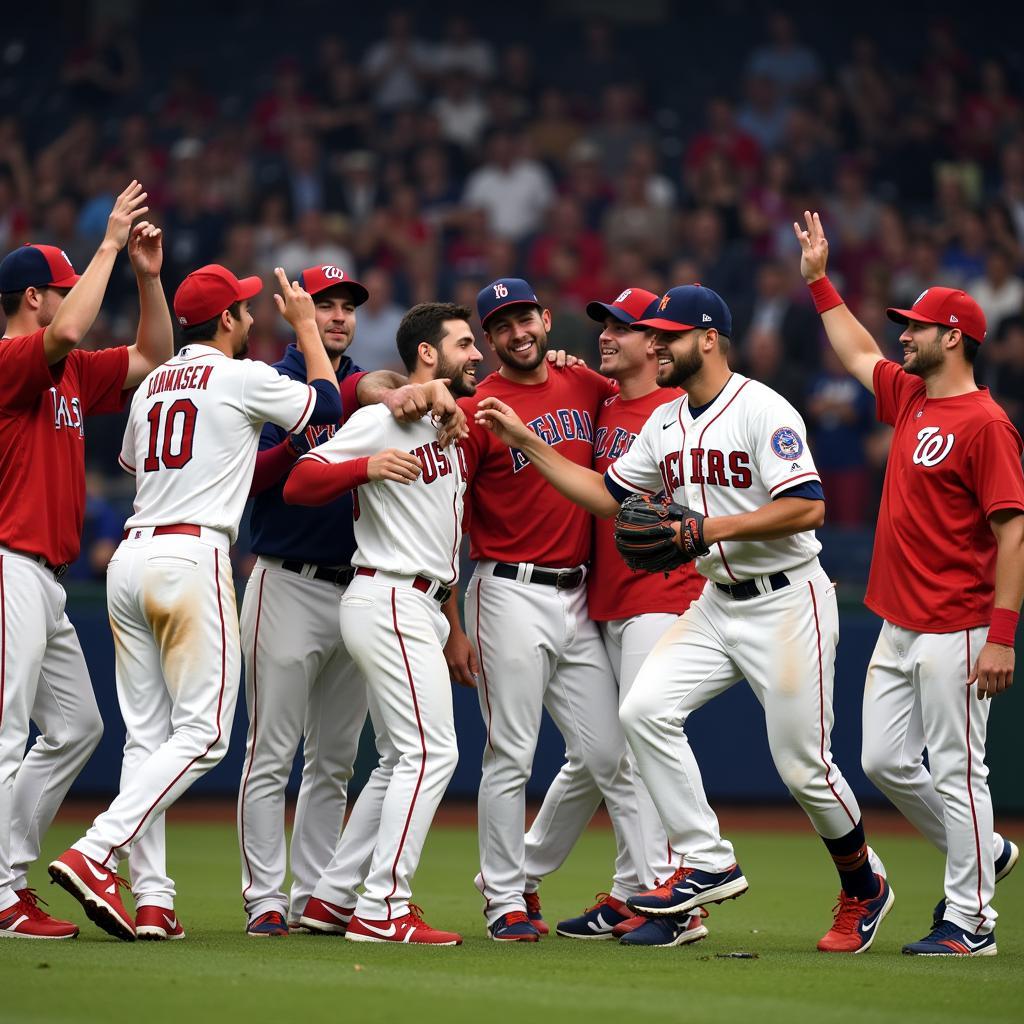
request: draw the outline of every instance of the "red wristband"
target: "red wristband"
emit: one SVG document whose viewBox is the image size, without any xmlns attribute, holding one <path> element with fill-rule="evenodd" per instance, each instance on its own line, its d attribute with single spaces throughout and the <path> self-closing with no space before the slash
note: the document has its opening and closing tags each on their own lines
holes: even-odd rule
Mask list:
<svg viewBox="0 0 1024 1024">
<path fill-rule="evenodd" d="M 826 276 L 808 285 L 815 304 L 816 311 L 820 314 L 844 304 L 840 295 Z"/>
<path fill-rule="evenodd" d="M 1006 609 L 997 607 L 993 610 L 990 628 L 987 638 L 987 642 L 1010 647 L 1014 647 L 1017 628 L 1019 620 L 1019 613 Z"/>
</svg>

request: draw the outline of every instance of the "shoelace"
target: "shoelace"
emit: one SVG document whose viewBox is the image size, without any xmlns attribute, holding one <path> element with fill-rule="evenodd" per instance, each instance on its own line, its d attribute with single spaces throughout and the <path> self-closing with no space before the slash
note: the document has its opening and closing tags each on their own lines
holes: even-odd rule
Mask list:
<svg viewBox="0 0 1024 1024">
<path fill-rule="evenodd" d="M 541 904 L 538 892 L 524 893 L 524 899 L 527 909 L 528 915 L 535 915 L 539 917 L 541 914 Z"/>
<path fill-rule="evenodd" d="M 32 920 L 38 921 L 48 919 L 50 916 L 40 909 L 38 904 L 48 905 L 45 900 L 38 896 L 37 892 L 31 888 L 26 888 L 17 892 L 21 902 L 24 913 Z"/>
<path fill-rule="evenodd" d="M 520 911 L 514 911 L 506 915 L 506 925 L 508 926 L 525 923 L 530 924 L 529 920 L 526 914 Z"/>
<path fill-rule="evenodd" d="M 410 923 L 427 927 L 429 927 L 423 918 L 423 911 L 421 907 L 415 904 L 409 902 L 408 907 L 409 911 Z"/>
<path fill-rule="evenodd" d="M 833 907 L 834 921 L 832 931 L 848 934 L 856 931 L 860 920 L 865 910 L 867 901 L 850 896 L 846 892 L 841 890 L 839 896 L 837 904 Z"/>
<path fill-rule="evenodd" d="M 283 916 L 279 912 L 269 911 L 261 915 L 252 922 L 250 929 L 269 922 L 272 918 L 274 924 L 279 926 L 286 927 L 286 922 Z"/>
<path fill-rule="evenodd" d="M 677 884 L 683 881 L 692 873 L 693 869 L 686 867 L 680 867 L 662 883 L 656 882 L 656 887 L 652 894 L 656 894 L 662 898 L 667 898 L 671 893 L 672 888 Z"/>
<path fill-rule="evenodd" d="M 585 908 L 583 913 L 589 913 L 599 909 L 606 905 L 611 898 L 609 893 L 605 892 L 600 892 L 594 895 L 596 902 L 591 906 Z"/>
<path fill-rule="evenodd" d="M 961 930 L 958 926 L 952 922 L 943 920 L 927 937 L 920 941 L 927 942 L 936 942 L 953 937 Z"/>
</svg>

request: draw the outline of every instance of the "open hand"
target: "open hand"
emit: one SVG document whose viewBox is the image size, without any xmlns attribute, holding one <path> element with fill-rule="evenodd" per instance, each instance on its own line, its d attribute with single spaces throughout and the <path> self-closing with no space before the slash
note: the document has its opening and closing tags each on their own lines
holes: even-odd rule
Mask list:
<svg viewBox="0 0 1024 1024">
<path fill-rule="evenodd" d="M 118 250 L 122 250 L 128 241 L 133 221 L 138 217 L 145 215 L 149 210 L 148 206 L 143 205 L 148 197 L 140 183 L 133 179 L 129 185 L 116 199 L 109 215 L 104 241 L 113 243 Z"/>
<path fill-rule="evenodd" d="M 801 229 L 796 221 L 793 225 L 795 234 L 801 246 L 801 273 L 808 285 L 826 276 L 826 269 L 828 253 L 828 242 L 822 227 L 819 214 L 815 212 L 805 211 L 806 230 Z"/>
</svg>

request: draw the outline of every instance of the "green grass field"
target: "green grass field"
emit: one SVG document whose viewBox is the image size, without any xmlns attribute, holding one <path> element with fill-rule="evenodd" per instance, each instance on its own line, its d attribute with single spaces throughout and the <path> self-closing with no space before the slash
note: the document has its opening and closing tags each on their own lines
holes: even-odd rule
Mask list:
<svg viewBox="0 0 1024 1024">
<path fill-rule="evenodd" d="M 608 1020 L 616 1017 L 696 1022 L 838 1022 L 930 1024 L 936 1021 L 1020 1022 L 1024 1000 L 1024 872 L 1019 871 L 999 886 L 999 956 L 967 960 L 916 959 L 900 956 L 900 945 L 925 934 L 941 886 L 942 866 L 939 856 L 918 838 L 887 836 L 877 838 L 897 899 L 871 951 L 859 957 L 816 954 L 815 941 L 827 929 L 837 885 L 825 852 L 812 834 L 732 833 L 751 888 L 745 897 L 712 909 L 707 941 L 676 949 L 629 949 L 612 942 L 581 942 L 549 936 L 537 945 L 497 945 L 486 938 L 473 876 L 476 869 L 476 832 L 465 828 L 437 828 L 431 833 L 414 889 L 429 922 L 464 933 L 463 947 L 444 949 L 368 945 L 300 934 L 277 940 L 251 939 L 244 935 L 234 826 L 226 824 L 174 824 L 168 830 L 171 869 L 180 890 L 176 908 L 189 937 L 177 943 L 120 943 L 94 928 L 67 894 L 47 882 L 45 863 L 81 834 L 77 825 L 64 822 L 53 828 L 32 880 L 55 914 L 78 921 L 83 932 L 75 942 L 48 943 L 10 940 L 0 943 L 0 1020 L 6 1024 L 140 1020 L 145 1024 L 250 1021 L 455 1022 Z M 541 892 L 548 922 L 579 912 L 605 884 L 613 852 L 610 832 L 596 828 L 586 835 L 565 867 L 546 882 Z M 718 958 L 729 951 L 754 951 L 756 960 Z"/>
</svg>

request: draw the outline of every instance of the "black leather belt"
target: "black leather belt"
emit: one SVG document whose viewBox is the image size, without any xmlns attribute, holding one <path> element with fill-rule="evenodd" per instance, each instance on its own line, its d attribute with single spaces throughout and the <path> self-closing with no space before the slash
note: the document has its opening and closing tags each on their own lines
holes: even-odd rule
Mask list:
<svg viewBox="0 0 1024 1024">
<path fill-rule="evenodd" d="M 747 600 L 763 595 L 754 580 L 745 580 L 732 585 L 716 583 L 716 588 L 737 600 Z M 790 585 L 790 580 L 784 573 L 780 572 L 771 575 L 767 578 L 773 592 L 784 588 Z"/>
<path fill-rule="evenodd" d="M 346 586 L 352 581 L 354 574 L 354 569 L 350 566 L 331 567 L 327 566 L 317 566 L 314 572 L 307 575 L 304 571 L 309 563 L 304 563 L 298 560 L 282 560 L 281 568 L 294 573 L 318 580 L 333 583 L 337 585 Z"/>
<path fill-rule="evenodd" d="M 431 596 L 442 605 L 449 601 L 453 589 L 425 576 L 417 575 L 412 578 L 412 588 Z M 354 575 L 374 577 L 377 573 L 376 568 L 359 567 L 354 570 Z"/>
<path fill-rule="evenodd" d="M 534 567 L 529 582 L 555 587 L 559 590 L 575 589 L 584 581 L 584 570 L 580 568 L 569 570 L 552 570 Z M 519 578 L 519 564 L 497 562 L 494 567 L 493 576 L 514 580 Z"/>
</svg>

